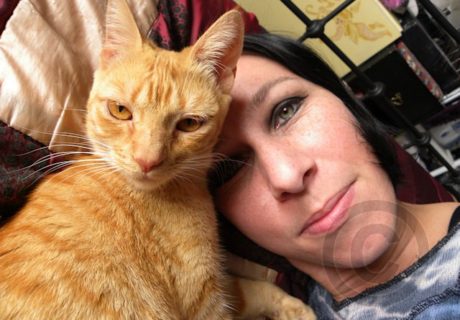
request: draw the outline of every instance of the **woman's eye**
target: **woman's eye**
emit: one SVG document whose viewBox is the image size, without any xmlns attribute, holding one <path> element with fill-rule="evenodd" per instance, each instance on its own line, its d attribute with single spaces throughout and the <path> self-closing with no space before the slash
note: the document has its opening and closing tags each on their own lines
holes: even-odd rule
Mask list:
<svg viewBox="0 0 460 320">
<path fill-rule="evenodd" d="M 304 97 L 293 97 L 282 101 L 274 107 L 271 117 L 271 128 L 277 129 L 282 126 L 293 117 L 300 107 L 303 101 L 304 101 Z"/>
</svg>

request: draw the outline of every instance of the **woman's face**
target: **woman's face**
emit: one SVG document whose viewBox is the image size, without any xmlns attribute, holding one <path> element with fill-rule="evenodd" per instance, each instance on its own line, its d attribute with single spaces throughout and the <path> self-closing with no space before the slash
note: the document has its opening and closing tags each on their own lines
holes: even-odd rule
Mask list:
<svg viewBox="0 0 460 320">
<path fill-rule="evenodd" d="M 376 160 L 356 128 L 353 116 L 339 99 L 330 92 L 294 74 L 275 62 L 259 56 L 244 54 L 239 61 L 234 87 L 232 93 L 233 99 L 217 150 L 235 161 L 231 167 L 239 167 L 238 163 L 244 163 L 230 180 L 217 189 L 216 200 L 218 209 L 247 236 L 260 245 L 298 264 L 305 263 L 344 267 L 355 267 L 367 265 L 383 253 L 392 240 L 395 222 L 394 206 L 395 199 L 392 185 L 383 170 L 376 164 Z"/>
</svg>

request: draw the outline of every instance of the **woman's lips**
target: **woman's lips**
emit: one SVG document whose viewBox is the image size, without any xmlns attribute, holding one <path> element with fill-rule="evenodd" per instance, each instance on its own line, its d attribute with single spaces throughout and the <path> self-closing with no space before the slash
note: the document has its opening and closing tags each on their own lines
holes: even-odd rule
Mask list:
<svg viewBox="0 0 460 320">
<path fill-rule="evenodd" d="M 301 234 L 317 235 L 331 233 L 338 229 L 346 220 L 348 211 L 352 202 L 354 195 L 354 184 L 352 183 L 340 191 L 329 199 L 321 210 L 313 215 L 307 222 L 301 232 Z"/>
</svg>

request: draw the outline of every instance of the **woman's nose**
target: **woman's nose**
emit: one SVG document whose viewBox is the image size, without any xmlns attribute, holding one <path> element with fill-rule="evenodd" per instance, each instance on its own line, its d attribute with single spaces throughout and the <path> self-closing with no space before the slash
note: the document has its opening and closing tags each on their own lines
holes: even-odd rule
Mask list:
<svg viewBox="0 0 460 320">
<path fill-rule="evenodd" d="M 307 187 L 309 177 L 314 170 L 314 161 L 310 158 L 300 157 L 294 150 L 288 150 L 288 148 L 281 147 L 270 150 L 266 150 L 259 157 L 259 164 L 261 172 L 271 193 L 277 200 L 282 201 L 305 191 Z"/>
</svg>

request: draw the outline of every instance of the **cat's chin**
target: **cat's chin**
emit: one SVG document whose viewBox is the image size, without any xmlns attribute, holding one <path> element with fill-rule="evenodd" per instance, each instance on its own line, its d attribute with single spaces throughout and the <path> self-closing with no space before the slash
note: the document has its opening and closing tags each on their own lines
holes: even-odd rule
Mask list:
<svg viewBox="0 0 460 320">
<path fill-rule="evenodd" d="M 129 181 L 132 186 L 136 189 L 142 191 L 152 191 L 159 188 L 160 186 L 164 185 L 167 181 L 167 179 L 163 179 L 156 177 L 150 177 L 142 175 L 134 176 L 130 175 L 132 176 L 128 176 Z"/>
</svg>

